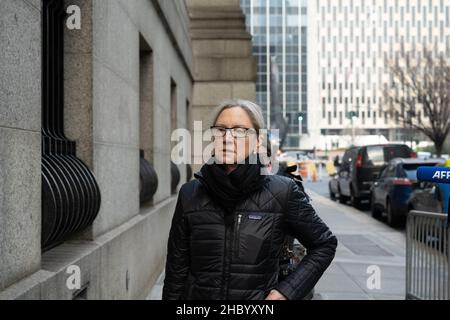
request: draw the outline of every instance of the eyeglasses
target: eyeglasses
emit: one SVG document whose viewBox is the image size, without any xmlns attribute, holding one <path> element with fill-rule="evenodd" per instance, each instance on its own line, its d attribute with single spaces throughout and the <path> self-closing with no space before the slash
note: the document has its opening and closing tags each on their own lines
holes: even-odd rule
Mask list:
<svg viewBox="0 0 450 320">
<path fill-rule="evenodd" d="M 215 127 L 211 127 L 211 132 L 214 137 L 221 138 L 226 136 L 227 131 L 230 131 L 232 136 L 235 138 L 244 138 L 251 135 L 256 133 L 256 130 L 252 128 L 245 128 L 237 127 L 233 128 Z"/>
</svg>

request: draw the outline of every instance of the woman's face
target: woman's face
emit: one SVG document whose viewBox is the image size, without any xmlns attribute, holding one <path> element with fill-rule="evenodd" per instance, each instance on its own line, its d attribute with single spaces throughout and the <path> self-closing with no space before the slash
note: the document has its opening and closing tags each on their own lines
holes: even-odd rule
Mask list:
<svg viewBox="0 0 450 320">
<path fill-rule="evenodd" d="M 225 137 L 220 137 L 214 136 L 213 139 L 216 160 L 220 163 L 227 164 L 236 164 L 241 162 L 247 158 L 250 154 L 257 150 L 259 140 L 257 132 L 255 130 L 250 118 L 245 110 L 240 107 L 232 107 L 234 108 L 225 109 L 219 116 L 214 126 L 220 128 L 238 128 L 251 129 L 245 137 L 234 137 L 231 131 L 227 129 Z"/>
</svg>

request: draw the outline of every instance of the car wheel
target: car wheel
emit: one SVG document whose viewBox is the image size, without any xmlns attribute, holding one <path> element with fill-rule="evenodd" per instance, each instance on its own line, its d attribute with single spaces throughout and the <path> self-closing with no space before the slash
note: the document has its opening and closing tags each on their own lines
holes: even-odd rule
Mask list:
<svg viewBox="0 0 450 320">
<path fill-rule="evenodd" d="M 371 202 L 371 214 L 373 218 L 377 219 L 381 218 L 381 212 L 376 207 L 375 199 L 372 193 Z"/>
<path fill-rule="evenodd" d="M 355 195 L 354 197 L 354 193 L 352 189 L 351 193 L 351 197 L 350 198 L 351 204 L 354 208 L 359 209 L 361 208 L 361 199 L 356 197 Z"/>
<path fill-rule="evenodd" d="M 329 191 L 330 199 L 334 201 L 336 200 L 336 194 L 333 192 L 332 191 L 331 186 L 329 186 Z"/>
<path fill-rule="evenodd" d="M 346 196 L 342 195 L 341 191 L 342 190 L 338 189 L 339 195 L 339 203 L 344 204 L 346 204 L 347 200 L 348 200 Z"/>
<path fill-rule="evenodd" d="M 395 212 L 392 207 L 391 201 L 388 198 L 386 206 L 387 216 L 387 222 L 389 226 L 393 227 L 397 227 L 401 226 L 402 222 L 402 217 L 401 217 L 397 214 Z"/>
</svg>

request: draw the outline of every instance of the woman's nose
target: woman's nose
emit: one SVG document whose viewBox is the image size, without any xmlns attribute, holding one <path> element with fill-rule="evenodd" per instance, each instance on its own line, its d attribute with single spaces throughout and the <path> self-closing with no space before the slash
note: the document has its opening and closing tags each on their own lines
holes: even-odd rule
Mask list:
<svg viewBox="0 0 450 320">
<path fill-rule="evenodd" d="M 225 135 L 224 140 L 226 142 L 234 142 L 234 138 L 230 130 L 227 130 Z"/>
</svg>

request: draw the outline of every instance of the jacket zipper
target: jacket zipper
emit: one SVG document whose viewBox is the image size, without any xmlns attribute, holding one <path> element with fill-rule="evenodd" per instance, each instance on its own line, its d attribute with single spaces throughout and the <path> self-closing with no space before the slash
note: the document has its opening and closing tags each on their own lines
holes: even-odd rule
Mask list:
<svg viewBox="0 0 450 320">
<path fill-rule="evenodd" d="M 238 258 L 239 258 L 239 253 L 240 235 L 240 228 L 242 220 L 242 214 L 239 214 L 237 217 L 237 222 L 235 225 L 234 243 L 235 257 Z"/>
<path fill-rule="evenodd" d="M 224 254 L 223 283 L 223 299 L 228 301 L 229 291 L 229 281 L 231 269 L 232 255 L 234 237 L 233 232 L 234 226 L 230 225 L 225 221 L 225 237 Z M 230 214 L 232 213 L 227 213 Z"/>
<path fill-rule="evenodd" d="M 239 214 L 238 217 L 237 223 L 234 224 L 234 228 L 227 228 L 229 231 L 229 237 L 230 241 L 229 242 L 229 247 L 226 240 L 225 242 L 226 246 L 228 246 L 225 250 L 226 254 L 225 258 L 226 262 L 226 265 L 224 269 L 224 283 L 225 281 L 224 299 L 227 300 L 229 299 L 229 283 L 230 271 L 232 260 L 234 246 L 236 245 L 236 235 L 238 235 L 239 234 L 240 226 L 242 218 L 242 214 Z M 233 232 L 235 234 L 230 234 Z"/>
<path fill-rule="evenodd" d="M 229 247 L 228 242 L 227 244 L 229 238 L 228 233 L 229 233 L 229 229 L 226 225 L 225 228 L 225 234 L 224 253 L 224 257 L 223 276 L 223 285 L 222 289 L 223 299 L 225 300 L 227 299 L 228 291 L 228 272 L 229 274 L 228 267 L 229 264 L 228 259 L 228 253 Z"/>
</svg>

